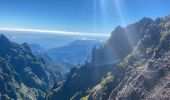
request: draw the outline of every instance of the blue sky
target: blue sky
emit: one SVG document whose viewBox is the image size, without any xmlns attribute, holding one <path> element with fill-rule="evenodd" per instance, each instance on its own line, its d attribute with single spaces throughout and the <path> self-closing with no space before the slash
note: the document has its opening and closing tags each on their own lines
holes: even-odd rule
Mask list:
<svg viewBox="0 0 170 100">
<path fill-rule="evenodd" d="M 0 28 L 21 28 L 51 30 L 58 30 L 76 32 L 83 32 L 87 33 L 87 34 L 92 32 L 99 33 L 109 33 L 118 25 L 123 25 L 123 26 L 133 22 L 137 21 L 143 17 L 147 16 L 148 17 L 155 18 L 168 15 L 170 14 L 170 0 L 0 0 Z"/>
</svg>

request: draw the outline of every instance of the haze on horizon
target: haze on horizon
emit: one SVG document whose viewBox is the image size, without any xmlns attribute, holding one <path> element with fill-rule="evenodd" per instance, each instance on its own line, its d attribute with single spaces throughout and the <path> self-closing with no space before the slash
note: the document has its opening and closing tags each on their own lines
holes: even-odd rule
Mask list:
<svg viewBox="0 0 170 100">
<path fill-rule="evenodd" d="M 70 1 L 66 0 L 14 0 L 1 0 L 0 3 L 0 26 L 1 30 L 8 29 L 12 31 L 21 30 L 28 29 L 24 31 L 30 31 L 32 28 L 32 31 L 42 30 L 44 31 L 59 32 L 63 34 L 81 35 L 90 35 L 92 34 L 97 35 L 101 35 L 105 36 L 104 34 L 108 35 L 116 26 L 120 25 L 124 26 L 130 23 L 132 23 L 144 17 L 150 17 L 154 19 L 158 17 L 164 16 L 170 14 L 169 7 L 170 1 L 166 0 L 74 0 Z M 62 29 L 64 31 L 58 31 Z"/>
</svg>

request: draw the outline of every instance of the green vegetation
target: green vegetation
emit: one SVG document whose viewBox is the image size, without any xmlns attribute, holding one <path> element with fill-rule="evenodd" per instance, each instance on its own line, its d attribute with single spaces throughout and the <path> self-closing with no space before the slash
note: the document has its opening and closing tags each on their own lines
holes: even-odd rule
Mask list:
<svg viewBox="0 0 170 100">
<path fill-rule="evenodd" d="M 165 31 L 167 32 L 163 32 L 160 39 L 160 44 L 162 44 L 162 43 L 170 33 L 169 31 Z"/>
<path fill-rule="evenodd" d="M 147 48 L 146 51 L 147 54 L 153 54 L 154 53 L 154 49 L 152 48 Z"/>
<path fill-rule="evenodd" d="M 167 32 L 162 32 L 161 39 L 160 37 L 159 45 L 158 45 L 156 49 L 155 47 L 155 57 L 159 57 L 163 52 L 169 49 L 170 49 L 170 46 L 168 42 L 167 38 L 170 34 L 170 31 L 165 31 Z"/>
<path fill-rule="evenodd" d="M 138 67 L 143 65 L 147 62 L 146 61 L 145 59 L 141 59 L 141 61 L 134 61 L 133 63 L 133 67 Z"/>
<path fill-rule="evenodd" d="M 100 86 L 104 86 L 107 82 L 108 83 L 114 79 L 114 76 L 110 73 L 112 72 L 108 72 L 107 75 L 107 77 L 106 78 L 102 78 L 102 80 L 100 84 L 102 85 Z"/>
<path fill-rule="evenodd" d="M 79 100 L 88 100 L 88 96 L 89 98 L 89 96 L 88 95 L 83 97 Z"/>
<path fill-rule="evenodd" d="M 22 45 L 9 41 L 4 35 L 0 35 L 0 81 L 0 93 L 4 93 L 0 98 L 0 100 L 2 96 L 4 99 L 4 100 L 8 99 L 8 98 L 17 100 L 18 99 L 37 99 L 42 100 L 43 97 L 44 99 L 45 93 L 49 87 L 53 84 L 53 82 L 57 80 L 55 76 L 48 70 L 45 63 L 39 58 L 33 55 L 31 51 L 26 47 Z"/>
</svg>

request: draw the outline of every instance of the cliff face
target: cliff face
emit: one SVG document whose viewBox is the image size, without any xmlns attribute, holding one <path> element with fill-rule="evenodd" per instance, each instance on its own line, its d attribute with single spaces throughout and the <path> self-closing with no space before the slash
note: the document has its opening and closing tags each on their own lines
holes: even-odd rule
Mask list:
<svg viewBox="0 0 170 100">
<path fill-rule="evenodd" d="M 10 99 L 27 99 L 25 98 L 32 99 L 41 99 L 45 96 L 45 92 L 47 91 L 49 87 L 53 85 L 53 83 L 57 81 L 57 77 L 53 75 L 54 74 L 50 72 L 47 67 L 43 60 L 33 55 L 29 47 L 26 43 L 21 45 L 14 43 L 9 40 L 3 35 L 1 33 L 0 38 L 0 80 L 0 98 L 3 97 Z"/>
<path fill-rule="evenodd" d="M 110 100 L 115 99 L 124 99 L 126 98 L 127 100 L 144 99 L 148 100 L 149 99 L 158 99 L 156 100 L 164 99 L 164 100 L 169 98 L 170 97 L 169 93 L 170 93 L 169 81 L 170 82 L 169 78 L 170 62 L 169 63 L 170 57 L 169 58 L 170 52 L 170 17 L 164 17 L 166 18 L 157 19 L 150 28 L 150 30 L 138 44 L 137 49 L 137 50 L 132 51 L 133 55 L 129 56 L 129 57 L 126 68 L 130 68 L 131 65 L 131 69 L 125 76 L 125 77 L 119 85 L 112 92 L 109 98 Z M 136 59 L 136 58 L 132 60 L 131 58 L 137 56 L 141 58 Z M 135 66 L 134 63 L 135 63 L 138 62 L 138 65 Z M 133 53 L 135 52 L 140 52 L 138 53 Z M 141 55 L 143 56 L 138 56 Z"/>
<path fill-rule="evenodd" d="M 168 86 L 170 81 L 169 78 L 169 69 L 170 65 L 169 64 L 170 44 L 170 17 L 166 17 L 164 18 L 159 18 L 154 21 L 148 28 L 146 32 L 142 38 L 141 37 L 139 41 L 131 53 L 130 53 L 119 63 L 120 67 L 122 67 L 126 70 L 124 78 L 122 78 L 120 83 L 117 86 L 113 87 L 113 86 L 117 80 L 114 79 L 109 81 L 109 82 L 101 87 L 98 91 L 94 91 L 90 93 L 89 99 L 96 100 L 107 100 L 105 99 L 114 100 L 119 100 L 124 99 L 129 100 L 144 99 L 148 100 L 149 99 L 159 99 L 157 100 L 164 99 L 168 99 L 170 96 L 169 94 L 170 90 Z M 102 93 L 106 93 L 107 96 L 100 95 L 100 94 L 104 94 Z M 110 84 L 112 85 L 107 85 Z"/>
<path fill-rule="evenodd" d="M 126 28 L 120 26 L 116 27 L 114 31 L 111 34 L 111 36 L 105 44 L 99 48 L 93 48 L 92 55 L 92 63 L 93 65 L 108 64 L 114 63 L 121 60 L 134 48 L 141 37 L 143 37 L 146 32 L 148 28 L 153 22 L 153 20 L 149 18 L 144 18 L 140 20 L 140 21 L 133 24 L 128 25 Z"/>
<path fill-rule="evenodd" d="M 158 58 L 153 58 L 151 59 L 146 63 L 144 65 L 134 69 L 127 73 L 125 77 L 121 83 L 113 90 L 109 98 L 109 100 L 118 99 L 134 100 L 139 99 L 144 99 L 148 100 L 149 99 L 158 100 L 162 99 L 164 100 L 170 98 L 170 85 L 169 87 L 170 79 L 170 72 L 169 74 L 170 68 L 170 61 L 169 63 L 170 57 L 170 53 L 169 51 L 165 53 Z"/>
<path fill-rule="evenodd" d="M 48 95 L 47 99 L 54 100 L 57 98 L 57 99 L 64 100 L 75 99 L 79 99 L 83 96 L 88 94 L 88 90 L 93 87 L 101 81 L 101 79 L 107 76 L 107 72 L 108 73 L 114 70 L 118 73 L 121 68 L 113 67 L 115 65 L 108 65 L 96 66 L 92 66 L 87 64 L 83 66 L 80 67 L 82 68 L 76 69 L 76 68 L 71 70 L 70 74 L 67 78 L 66 81 L 60 84 L 55 85 L 52 89 L 48 94 Z M 120 73 L 119 75 L 121 76 Z"/>
<path fill-rule="evenodd" d="M 119 100 L 123 99 L 127 100 L 154 99 L 158 99 L 162 98 L 165 99 L 170 98 L 169 91 L 170 93 L 169 82 L 170 84 L 169 76 L 170 62 L 169 64 L 170 56 L 170 16 L 168 16 L 163 18 L 159 18 L 154 21 L 148 18 L 145 18 L 134 24 L 128 25 L 126 28 L 118 27 L 113 31 L 112 35 L 106 44 L 99 48 L 94 48 L 93 51 L 92 63 L 87 68 L 87 65 L 71 71 L 71 73 L 66 81 L 61 84 L 55 85 L 51 91 L 47 94 L 47 99 L 53 99 L 61 97 L 62 100 L 66 100 L 70 99 L 77 100 L 81 99 L 90 100 Z M 115 61 L 120 61 L 113 65 L 109 63 L 115 63 Z"/>
<path fill-rule="evenodd" d="M 17 74 L 11 65 L 2 58 L 0 58 L 0 99 L 5 100 L 16 99 L 14 100 L 19 99 L 27 99 L 31 100 L 36 99 L 42 100 L 45 95 L 46 94 L 41 91 L 37 89 L 30 88 L 23 84 L 21 79 L 19 75 L 20 74 Z"/>
</svg>

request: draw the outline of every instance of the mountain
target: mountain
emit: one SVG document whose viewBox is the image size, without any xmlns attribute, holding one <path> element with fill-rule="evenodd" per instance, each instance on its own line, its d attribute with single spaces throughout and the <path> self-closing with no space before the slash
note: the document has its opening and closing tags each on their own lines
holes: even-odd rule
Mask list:
<svg viewBox="0 0 170 100">
<path fill-rule="evenodd" d="M 140 20 L 140 21 L 133 24 L 128 25 L 126 28 L 120 26 L 116 27 L 114 31 L 111 33 L 111 37 L 108 39 L 107 43 L 105 43 L 102 47 L 98 48 L 96 48 L 94 47 L 92 52 L 93 54 L 92 60 L 92 64 L 96 65 L 97 64 L 101 64 L 114 63 L 119 61 L 123 59 L 127 54 L 131 52 L 131 51 L 137 43 L 139 39 L 139 38 L 143 37 L 143 36 L 146 31 L 146 30 L 153 21 L 152 19 L 146 17 Z"/>
<path fill-rule="evenodd" d="M 46 49 L 42 47 L 38 44 L 29 44 L 29 45 L 31 49 L 34 54 L 40 53 L 42 51 Z"/>
<path fill-rule="evenodd" d="M 46 64 L 43 59 L 40 58 L 33 55 L 27 43 L 21 44 L 22 45 L 12 42 L 6 38 L 2 33 L 0 36 L 0 80 L 0 98 L 13 99 L 26 99 L 30 100 L 35 99 L 43 99 L 45 95 L 45 91 L 46 93 L 48 89 L 49 88 L 60 78 L 60 74 L 57 75 L 59 76 L 54 75 L 48 68 Z"/>
<path fill-rule="evenodd" d="M 19 99 L 30 99 L 28 100 L 37 99 L 42 100 L 45 95 L 45 93 L 38 89 L 30 88 L 23 84 L 19 75 L 20 74 L 17 74 L 12 66 L 2 58 L 0 58 L 0 99 L 5 100 L 16 99 L 14 100 Z"/>
<path fill-rule="evenodd" d="M 131 24 L 126 27 L 118 27 L 113 31 L 111 36 L 107 42 L 103 46 L 99 48 L 94 47 L 92 51 L 92 63 L 87 63 L 81 67 L 72 69 L 69 75 L 65 81 L 61 83 L 55 84 L 47 94 L 45 99 L 51 100 L 55 100 L 55 98 L 62 100 L 115 100 L 146 100 L 150 99 L 157 100 L 163 99 L 164 100 L 170 98 L 170 89 L 169 85 L 170 81 L 169 78 L 170 64 L 169 60 L 170 60 L 170 15 L 162 18 L 158 18 L 155 20 L 146 17 L 142 19 L 138 22 Z"/>
<path fill-rule="evenodd" d="M 122 99 L 124 98 L 136 100 L 134 99 L 147 99 L 145 100 L 151 99 L 158 100 L 162 99 L 164 100 L 170 98 L 169 91 L 170 93 L 169 81 L 170 83 L 169 76 L 169 67 L 170 67 L 169 63 L 170 57 L 169 59 L 170 51 L 170 44 L 169 46 L 170 40 L 170 16 L 165 16 L 167 17 L 156 19 L 149 28 L 147 32 L 144 36 L 138 43 L 136 47 L 124 60 L 123 66 L 132 69 L 128 72 L 127 72 L 126 76 L 120 84 L 114 89 L 110 95 L 109 100 L 116 99 Z"/>
<path fill-rule="evenodd" d="M 48 33 L 50 34 L 44 34 L 37 32 L 23 32 L 9 31 L 5 31 L 1 30 L 0 32 L 2 33 L 10 39 L 10 40 L 20 44 L 25 43 L 25 42 L 32 45 L 37 45 L 37 44 L 44 48 L 44 49 L 48 49 L 60 47 L 68 44 L 73 41 L 78 40 L 86 40 L 84 39 L 93 40 L 101 40 L 105 41 L 109 38 L 109 34 L 108 36 L 91 36 L 85 35 L 87 36 L 77 35 L 72 35 L 58 34 L 54 34 Z"/>
<path fill-rule="evenodd" d="M 47 63 L 51 66 L 50 69 L 52 69 L 54 71 L 60 72 L 64 74 L 68 73 L 71 69 L 72 68 L 80 64 L 84 64 L 86 62 L 90 62 L 92 54 L 91 53 L 92 49 L 95 45 L 99 47 L 101 43 L 101 41 L 95 40 L 81 39 L 83 40 L 77 40 L 73 41 L 70 43 L 61 47 L 54 48 L 50 49 L 44 49 L 38 45 L 32 44 L 30 46 L 35 55 L 37 55 L 37 53 L 40 57 L 44 58 Z"/>
<path fill-rule="evenodd" d="M 66 100 L 73 99 L 78 100 L 85 95 L 88 95 L 88 90 L 89 90 L 101 81 L 102 78 L 107 77 L 107 73 L 108 74 L 113 70 L 117 71 L 118 74 L 120 69 L 121 72 L 121 68 L 116 67 L 112 67 L 115 65 L 105 65 L 98 67 L 99 66 L 94 66 L 87 64 L 82 66 L 80 67 L 82 68 L 76 68 L 72 69 L 66 80 L 62 83 L 57 84 L 52 88 L 48 94 L 48 95 L 47 99 L 51 100 L 55 100 L 55 98 L 57 98 L 61 100 Z M 121 76 L 120 73 L 119 75 Z"/>
</svg>

